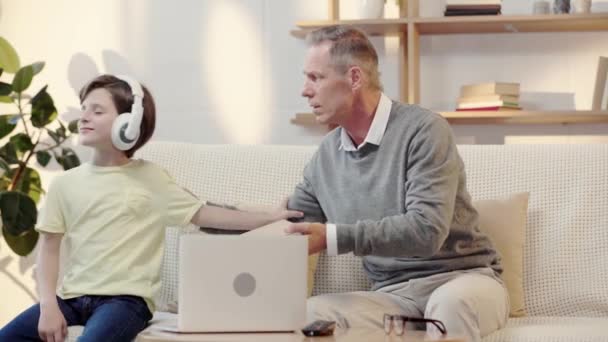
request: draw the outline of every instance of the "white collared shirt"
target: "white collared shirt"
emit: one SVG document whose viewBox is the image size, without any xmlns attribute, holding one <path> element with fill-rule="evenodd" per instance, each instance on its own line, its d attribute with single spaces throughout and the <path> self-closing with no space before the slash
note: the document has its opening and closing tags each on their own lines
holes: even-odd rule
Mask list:
<svg viewBox="0 0 608 342">
<path fill-rule="evenodd" d="M 392 100 L 382 93 L 373 119 L 365 139 L 359 146 L 355 146 L 352 140 L 344 128 L 341 129 L 341 142 L 339 149 L 348 152 L 357 151 L 367 144 L 379 145 L 384 135 L 389 118 L 392 105 Z M 337 229 L 335 224 L 327 223 L 326 228 L 327 255 L 334 256 L 338 255 Z"/>
</svg>

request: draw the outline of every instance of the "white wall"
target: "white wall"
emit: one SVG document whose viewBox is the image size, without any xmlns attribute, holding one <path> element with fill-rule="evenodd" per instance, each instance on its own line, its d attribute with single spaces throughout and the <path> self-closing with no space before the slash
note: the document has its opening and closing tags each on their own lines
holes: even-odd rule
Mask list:
<svg viewBox="0 0 608 342">
<path fill-rule="evenodd" d="M 289 119 L 294 113 L 308 110 L 306 103 L 299 95 L 303 78 L 301 72 L 305 43 L 287 34 L 297 20 L 327 18 L 326 0 L 219 0 L 174 2 L 154 0 L 97 0 L 91 1 L 61 0 L 42 2 L 30 0 L 0 1 L 0 32 L 16 46 L 25 63 L 41 59 L 47 62 L 46 70 L 39 77 L 39 84 L 49 83 L 51 92 L 60 108 L 79 107 L 75 92 L 88 78 L 101 72 L 134 74 L 153 90 L 159 110 L 156 139 L 209 143 L 259 143 L 304 144 L 318 143 L 323 131 L 290 125 Z M 526 108 L 589 109 L 598 55 L 608 55 L 608 32 L 590 33 L 556 33 L 423 36 L 421 47 L 421 104 L 440 111 L 454 107 L 460 85 L 471 82 L 497 80 L 521 82 L 522 102 Z M 503 135 L 556 134 L 604 134 L 607 125 L 535 126 L 455 126 L 457 136 L 475 136 L 480 143 L 502 143 Z M 386 93 L 397 98 L 396 57 L 395 39 L 373 38 L 379 52 Z M 528 14 L 532 8 L 530 0 L 503 0 L 503 14 Z M 441 15 L 442 0 L 422 0 L 421 13 L 425 16 Z M 356 12 L 355 0 L 341 0 L 343 18 L 352 18 Z"/>
<path fill-rule="evenodd" d="M 172 1 L 150 0 L 62 0 L 46 1 L 24 0 L 0 0 L 0 34 L 15 46 L 24 65 L 41 59 L 47 63 L 44 71 L 37 77 L 32 89 L 36 90 L 46 83 L 63 118 L 73 118 L 79 105 L 76 92 L 88 79 L 102 72 L 132 74 L 146 84 L 154 93 L 158 108 L 158 125 L 155 139 L 203 143 L 288 144 L 318 144 L 324 130 L 293 126 L 288 122 L 294 113 L 308 111 L 306 102 L 299 96 L 303 79 L 301 72 L 305 43 L 288 34 L 297 20 L 327 18 L 327 0 L 190 0 Z M 460 85 L 471 82 L 494 80 L 521 82 L 522 101 L 527 108 L 589 109 L 598 55 L 608 56 L 608 32 L 554 34 L 550 33 L 426 36 L 422 38 L 421 53 L 422 105 L 435 109 L 449 109 L 454 107 Z M 0 311 L 0 326 L 34 300 L 25 292 L 34 293 L 31 272 L 31 261 L 12 257 L 2 241 L 0 247 L 0 287 L 3 299 Z M 458 126 L 454 128 L 460 140 L 480 143 L 502 143 L 505 136 L 532 135 L 604 135 L 608 125 Z M 396 39 L 373 38 L 378 50 L 386 93 L 393 98 L 397 98 Z M 526 14 L 530 12 L 532 0 L 503 0 L 503 14 Z M 424 16 L 440 15 L 443 0 L 423 0 L 421 11 Z M 353 0 L 341 0 L 344 18 L 352 17 L 356 11 Z M 46 172 L 43 180 L 46 185 L 53 173 Z"/>
</svg>

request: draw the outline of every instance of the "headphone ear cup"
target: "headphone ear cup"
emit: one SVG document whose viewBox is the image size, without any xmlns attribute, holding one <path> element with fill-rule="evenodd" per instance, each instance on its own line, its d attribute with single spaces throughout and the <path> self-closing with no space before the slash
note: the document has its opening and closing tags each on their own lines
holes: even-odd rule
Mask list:
<svg viewBox="0 0 608 342">
<path fill-rule="evenodd" d="M 139 131 L 133 139 L 126 138 L 125 132 L 133 116 L 130 112 L 121 114 L 114 120 L 112 128 L 112 142 L 115 147 L 120 150 L 125 151 L 130 149 L 134 146 L 137 141 L 139 137 Z"/>
</svg>

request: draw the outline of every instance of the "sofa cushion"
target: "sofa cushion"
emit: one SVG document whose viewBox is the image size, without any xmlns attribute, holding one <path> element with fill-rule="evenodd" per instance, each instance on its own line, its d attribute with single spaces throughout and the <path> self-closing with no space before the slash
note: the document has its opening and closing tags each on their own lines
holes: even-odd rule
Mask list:
<svg viewBox="0 0 608 342">
<path fill-rule="evenodd" d="M 481 342 L 579 342 L 603 342 L 608 341 L 608 329 L 605 328 L 608 323 L 608 318 L 564 317 L 540 317 L 532 317 L 512 318 L 508 320 L 506 327 L 495 332 L 483 338 Z"/>
<path fill-rule="evenodd" d="M 502 259 L 503 272 L 501 276 L 507 288 L 510 299 L 510 316 L 525 316 L 525 309 L 523 283 L 523 252 L 525 237 L 525 231 L 529 193 L 516 193 L 505 199 L 478 200 L 473 203 L 479 214 L 480 230 L 489 236 Z"/>
<path fill-rule="evenodd" d="M 463 145 L 458 147 L 467 171 L 467 186 L 474 199 L 495 199 L 510 193 L 529 191 L 530 195 L 524 252 L 524 285 L 527 314 L 534 316 L 584 316 L 605 317 L 608 313 L 608 251 L 608 209 L 608 145 L 565 145 L 561 146 L 519 145 Z M 315 146 L 270 146 L 198 145 L 178 143 L 154 142 L 145 146 L 137 154 L 162 166 L 181 184 L 203 198 L 220 203 L 248 202 L 273 205 L 279 199 L 291 193 L 296 183 L 301 180 L 303 168 L 315 150 Z M 317 271 L 314 294 L 369 289 L 369 282 L 362 269 L 360 259 L 349 255 L 327 258 L 321 255 Z"/>
<path fill-rule="evenodd" d="M 602 145 L 464 145 L 458 147 L 467 171 L 467 186 L 474 199 L 486 199 L 499 198 L 505 194 L 520 192 L 530 192 L 524 251 L 524 283 L 526 312 L 532 316 L 579 316 L 606 317 L 608 313 L 608 198 L 608 144 Z"/>
</svg>

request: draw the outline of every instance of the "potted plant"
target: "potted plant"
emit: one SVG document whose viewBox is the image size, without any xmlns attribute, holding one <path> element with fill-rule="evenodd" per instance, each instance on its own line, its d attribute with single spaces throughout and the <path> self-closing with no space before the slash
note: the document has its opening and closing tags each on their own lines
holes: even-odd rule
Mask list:
<svg viewBox="0 0 608 342">
<path fill-rule="evenodd" d="M 0 122 L 0 210 L 2 234 L 9 247 L 17 254 L 23 256 L 28 255 L 35 248 L 39 235 L 34 229 L 37 218 L 37 204 L 44 192 L 39 174 L 32 166 L 35 162 L 42 167 L 47 166 L 53 157 L 64 170 L 80 165 L 79 159 L 73 150 L 62 146 L 73 134 L 77 133 L 77 121 L 75 120 L 66 125 L 57 118 L 58 114 L 52 98 L 47 91 L 47 86 L 43 87 L 32 96 L 25 94 L 35 76 L 44 68 L 44 62 L 38 62 L 21 67 L 18 55 L 8 41 L 0 37 Z M 7 74 L 13 74 L 12 81 L 6 82 Z"/>
</svg>

